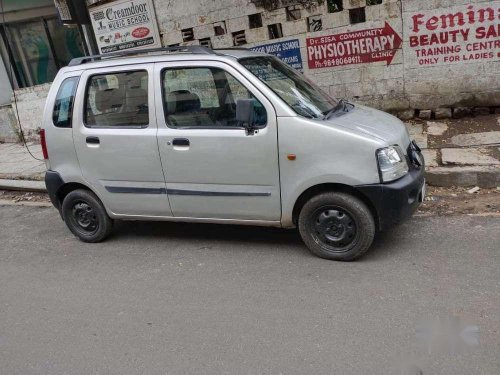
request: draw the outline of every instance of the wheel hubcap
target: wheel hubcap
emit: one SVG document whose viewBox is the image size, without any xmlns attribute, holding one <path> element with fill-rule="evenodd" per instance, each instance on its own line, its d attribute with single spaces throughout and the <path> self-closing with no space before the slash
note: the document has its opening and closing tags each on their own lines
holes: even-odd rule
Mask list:
<svg viewBox="0 0 500 375">
<path fill-rule="evenodd" d="M 77 202 L 73 207 L 73 216 L 76 222 L 81 229 L 87 232 L 94 232 L 98 226 L 98 222 L 94 211 L 92 207 L 88 203 L 84 202 Z"/>
<path fill-rule="evenodd" d="M 318 240 L 329 247 L 337 249 L 344 248 L 354 241 L 356 234 L 356 224 L 350 215 L 344 210 L 337 208 L 331 208 L 327 209 L 319 209 L 314 215 L 315 219 L 314 226 L 314 231 Z"/>
</svg>

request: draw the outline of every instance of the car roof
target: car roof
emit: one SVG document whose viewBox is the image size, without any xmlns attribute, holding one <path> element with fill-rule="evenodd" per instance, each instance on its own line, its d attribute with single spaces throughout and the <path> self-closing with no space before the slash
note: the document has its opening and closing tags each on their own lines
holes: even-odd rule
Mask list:
<svg viewBox="0 0 500 375">
<path fill-rule="evenodd" d="M 243 48 L 210 49 L 200 46 L 183 47 L 171 47 L 151 49 L 137 50 L 99 55 L 85 56 L 71 60 L 68 66 L 62 69 L 66 71 L 83 70 L 123 65 L 145 63 L 191 60 L 216 60 L 220 61 L 228 58 L 233 60 L 247 57 L 268 56 L 266 53 L 256 52 Z"/>
</svg>

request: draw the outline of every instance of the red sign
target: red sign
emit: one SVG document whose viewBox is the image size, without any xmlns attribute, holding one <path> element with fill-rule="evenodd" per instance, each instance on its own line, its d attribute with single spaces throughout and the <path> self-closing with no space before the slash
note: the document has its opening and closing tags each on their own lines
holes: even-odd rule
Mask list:
<svg viewBox="0 0 500 375">
<path fill-rule="evenodd" d="M 132 36 L 136 38 L 143 38 L 147 36 L 149 34 L 150 30 L 146 27 L 138 27 L 132 31 Z"/>
<path fill-rule="evenodd" d="M 308 38 L 306 40 L 308 60 L 308 65 L 310 69 L 341 66 L 345 65 L 386 61 L 387 65 L 391 63 L 397 50 L 401 47 L 402 39 L 386 21 L 384 28 L 368 29 L 345 33 L 320 37 Z"/>
</svg>

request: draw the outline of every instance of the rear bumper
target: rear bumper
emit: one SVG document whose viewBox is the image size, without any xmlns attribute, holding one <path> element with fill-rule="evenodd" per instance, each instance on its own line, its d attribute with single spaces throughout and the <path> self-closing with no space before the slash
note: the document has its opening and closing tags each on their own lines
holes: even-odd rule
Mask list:
<svg viewBox="0 0 500 375">
<path fill-rule="evenodd" d="M 57 193 L 60 188 L 64 183 L 60 175 L 56 171 L 47 170 L 45 174 L 45 183 L 49 197 L 53 205 L 60 211 L 61 207 L 59 200 L 57 197 Z"/>
<path fill-rule="evenodd" d="M 424 176 L 424 166 L 418 168 L 412 167 L 408 174 L 396 181 L 384 184 L 377 184 L 357 186 L 356 188 L 366 196 L 372 203 L 376 211 L 378 218 L 379 230 L 385 230 L 399 223 L 413 214 L 417 209 L 423 199 L 422 190 L 425 181 Z"/>
</svg>

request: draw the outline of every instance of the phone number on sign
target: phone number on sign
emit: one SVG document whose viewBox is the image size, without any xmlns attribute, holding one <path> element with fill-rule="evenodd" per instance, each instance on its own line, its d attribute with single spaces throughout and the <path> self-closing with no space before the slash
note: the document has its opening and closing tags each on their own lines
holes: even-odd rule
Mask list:
<svg viewBox="0 0 500 375">
<path fill-rule="evenodd" d="M 317 67 L 329 67 L 345 65 L 361 63 L 361 57 L 359 56 L 350 56 L 348 57 L 338 58 L 330 60 L 316 61 L 313 62 L 316 68 Z"/>
</svg>

